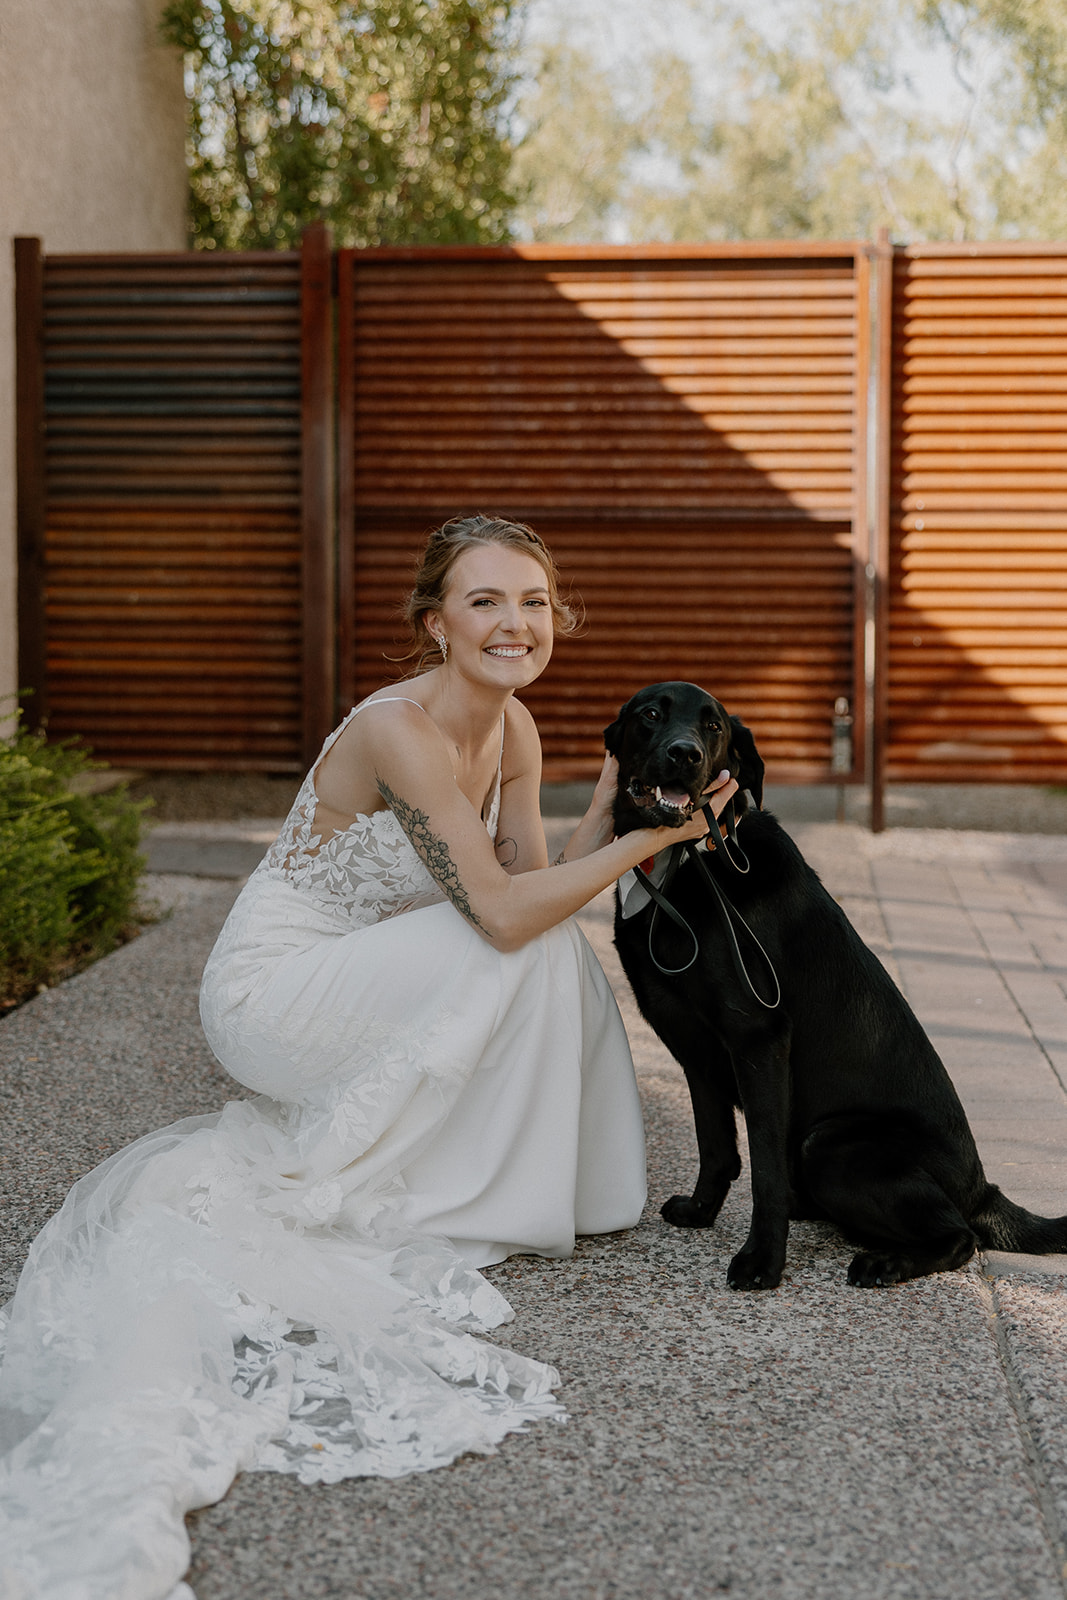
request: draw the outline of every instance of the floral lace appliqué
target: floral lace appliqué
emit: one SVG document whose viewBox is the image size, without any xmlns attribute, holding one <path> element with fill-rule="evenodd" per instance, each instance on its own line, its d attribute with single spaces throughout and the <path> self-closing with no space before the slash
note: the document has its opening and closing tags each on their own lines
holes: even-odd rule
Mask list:
<svg viewBox="0 0 1067 1600">
<path fill-rule="evenodd" d="M 318 800 L 314 778 L 320 762 L 362 706 L 355 708 L 325 742 L 319 757 L 305 779 L 275 842 L 259 871 L 281 876 L 303 893 L 331 910 L 344 909 L 356 924 L 372 923 L 444 899 L 444 894 L 402 830 L 394 813 L 387 809 L 356 816 L 349 826 L 325 838 L 316 821 Z M 486 824 L 490 837 L 495 840 L 499 815 L 501 774 L 499 770 Z"/>
</svg>

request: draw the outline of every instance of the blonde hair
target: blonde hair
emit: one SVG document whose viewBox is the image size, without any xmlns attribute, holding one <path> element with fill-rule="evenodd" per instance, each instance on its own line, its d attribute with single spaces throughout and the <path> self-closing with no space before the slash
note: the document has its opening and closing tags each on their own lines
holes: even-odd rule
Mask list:
<svg viewBox="0 0 1067 1600">
<path fill-rule="evenodd" d="M 455 563 L 466 550 L 493 543 L 537 559 L 546 577 L 556 637 L 572 635 L 582 623 L 580 604 L 571 597 L 566 601 L 560 596 L 558 571 L 548 547 L 535 531 L 522 523 L 477 514 L 470 516 L 453 518 L 430 534 L 418 563 L 415 584 L 401 613 L 411 633 L 411 645 L 401 660 L 417 659 L 415 670 L 421 670 L 429 659 L 440 652 L 440 646 L 425 624 L 425 613 L 438 610 L 444 600 Z"/>
</svg>

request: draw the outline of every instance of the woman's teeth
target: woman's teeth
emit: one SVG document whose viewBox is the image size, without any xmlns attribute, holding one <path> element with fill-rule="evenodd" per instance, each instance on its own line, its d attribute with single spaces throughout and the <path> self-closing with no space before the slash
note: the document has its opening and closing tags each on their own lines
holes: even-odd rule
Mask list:
<svg viewBox="0 0 1067 1600">
<path fill-rule="evenodd" d="M 489 647 L 487 653 L 507 659 L 515 659 L 520 658 L 529 653 L 529 647 L 523 646 L 518 647 Z"/>
</svg>

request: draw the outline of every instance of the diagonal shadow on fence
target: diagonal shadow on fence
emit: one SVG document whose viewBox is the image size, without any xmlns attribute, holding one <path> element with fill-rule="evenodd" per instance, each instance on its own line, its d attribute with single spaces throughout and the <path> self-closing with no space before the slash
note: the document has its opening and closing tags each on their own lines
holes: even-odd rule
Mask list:
<svg viewBox="0 0 1067 1600">
<path fill-rule="evenodd" d="M 566 577 L 585 601 L 588 625 L 581 639 L 560 642 L 552 666 L 524 697 L 538 719 L 551 772 L 588 771 L 598 764 L 602 729 L 624 698 L 643 682 L 678 677 L 703 682 L 758 729 L 762 747 L 776 775 L 803 779 L 827 774 L 834 699 L 853 696 L 853 569 L 851 549 L 854 299 L 851 259 L 532 260 L 504 251 L 460 261 L 438 253 L 368 252 L 351 269 L 352 316 L 341 427 L 350 430 L 352 498 L 341 538 L 353 542 L 352 694 L 359 696 L 381 681 L 384 654 L 395 650 L 394 608 L 409 579 L 411 556 L 423 532 L 443 517 L 476 509 L 527 519 L 548 537 Z"/>
</svg>

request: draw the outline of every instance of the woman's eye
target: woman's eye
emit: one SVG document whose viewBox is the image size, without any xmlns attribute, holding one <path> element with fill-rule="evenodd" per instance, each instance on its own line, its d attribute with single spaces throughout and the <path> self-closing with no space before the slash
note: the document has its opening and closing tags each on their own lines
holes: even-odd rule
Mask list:
<svg viewBox="0 0 1067 1600">
<path fill-rule="evenodd" d="M 539 609 L 544 608 L 547 602 L 539 598 L 527 600 L 526 605 Z"/>
</svg>

